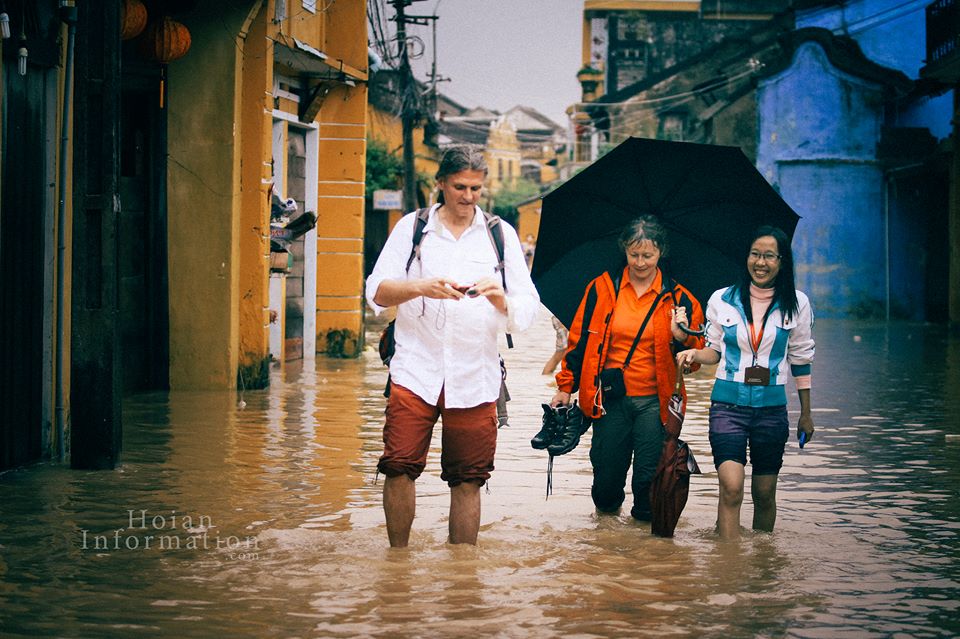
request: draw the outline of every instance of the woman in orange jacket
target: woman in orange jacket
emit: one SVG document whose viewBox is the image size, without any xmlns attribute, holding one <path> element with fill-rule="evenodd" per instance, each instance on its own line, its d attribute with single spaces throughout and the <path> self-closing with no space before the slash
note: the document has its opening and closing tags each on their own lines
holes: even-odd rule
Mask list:
<svg viewBox="0 0 960 639">
<path fill-rule="evenodd" d="M 666 232 L 655 217 L 647 215 L 635 219 L 622 231 L 618 244 L 625 251 L 627 266 L 621 271 L 603 273 L 589 284 L 570 328 L 567 349 L 556 377 L 559 389 L 550 403 L 554 408 L 571 404 L 571 394 L 579 390 L 579 404 L 586 417 L 595 421 L 590 454 L 594 477 L 591 495 L 599 512 L 617 512 L 625 499 L 624 487 L 629 466 L 633 463 L 632 491 L 635 499 L 630 515 L 641 521 L 650 521 L 649 489 L 662 449 L 667 403 L 676 383 L 675 354 L 681 350 L 700 347 L 703 339 L 683 332 L 681 325 L 702 326 L 703 314 L 698 300 L 684 287 L 672 280 L 658 268 L 659 259 L 667 254 Z"/>
</svg>

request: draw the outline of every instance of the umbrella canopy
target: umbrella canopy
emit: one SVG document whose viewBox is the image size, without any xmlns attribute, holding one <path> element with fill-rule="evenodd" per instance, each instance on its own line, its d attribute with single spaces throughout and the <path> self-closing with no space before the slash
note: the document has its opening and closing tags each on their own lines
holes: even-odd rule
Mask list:
<svg viewBox="0 0 960 639">
<path fill-rule="evenodd" d="M 622 268 L 625 264 L 624 252 L 617 246 L 617 237 L 627 223 L 644 213 L 657 216 L 668 231 L 669 256 L 660 261 L 663 271 L 685 286 L 704 304 L 713 291 L 734 283 L 746 260 L 747 242 L 757 227 L 766 223 L 780 228 L 791 238 L 800 217 L 786 204 L 739 148 L 638 138 L 630 138 L 544 197 L 536 251 L 531 274 L 545 305 L 568 328 L 588 282 L 605 270 Z"/>
<path fill-rule="evenodd" d="M 688 498 L 690 474 L 699 474 L 700 470 L 687 444 L 679 439 L 685 412 L 684 401 L 681 391 L 683 370 L 678 366 L 676 388 L 669 401 L 667 421 L 664 425 L 665 437 L 662 453 L 650 489 L 652 533 L 662 537 L 672 537 L 676 526 Z"/>
</svg>

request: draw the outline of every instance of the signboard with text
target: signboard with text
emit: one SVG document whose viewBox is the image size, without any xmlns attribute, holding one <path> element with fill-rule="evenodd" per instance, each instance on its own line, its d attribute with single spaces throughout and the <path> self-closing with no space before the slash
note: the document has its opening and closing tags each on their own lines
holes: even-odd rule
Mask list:
<svg viewBox="0 0 960 639">
<path fill-rule="evenodd" d="M 384 190 L 375 190 L 373 194 L 373 208 L 380 210 L 391 210 L 402 209 L 402 191 L 398 190 Z"/>
</svg>

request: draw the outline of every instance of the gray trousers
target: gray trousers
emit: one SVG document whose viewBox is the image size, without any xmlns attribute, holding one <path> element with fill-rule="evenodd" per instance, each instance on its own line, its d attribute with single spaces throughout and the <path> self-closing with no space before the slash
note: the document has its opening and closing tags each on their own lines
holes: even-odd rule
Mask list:
<svg viewBox="0 0 960 639">
<path fill-rule="evenodd" d="M 626 397 L 612 401 L 606 407 L 607 413 L 594 423 L 590 455 L 594 476 L 592 495 L 596 507 L 602 511 L 617 511 L 624 501 L 626 476 L 632 460 L 633 474 L 631 485 L 634 496 L 634 515 L 649 512 L 649 487 L 662 452 L 664 432 L 660 417 L 658 396 L 654 396 Z"/>
</svg>

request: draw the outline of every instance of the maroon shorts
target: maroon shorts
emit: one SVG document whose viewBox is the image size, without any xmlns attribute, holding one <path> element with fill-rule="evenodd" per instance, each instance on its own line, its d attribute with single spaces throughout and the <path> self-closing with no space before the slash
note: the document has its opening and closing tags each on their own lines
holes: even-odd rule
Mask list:
<svg viewBox="0 0 960 639">
<path fill-rule="evenodd" d="M 384 452 L 378 463 L 378 470 L 388 477 L 406 475 L 415 481 L 424 470 L 434 425 L 442 417 L 441 479 L 453 487 L 467 481 L 484 485 L 494 467 L 498 423 L 495 402 L 484 403 L 471 408 L 444 408 L 444 392 L 441 390 L 437 406 L 430 405 L 408 389 L 391 382 L 390 394 L 387 402 L 385 426 L 383 430 Z"/>
</svg>

